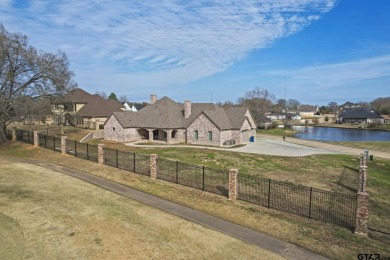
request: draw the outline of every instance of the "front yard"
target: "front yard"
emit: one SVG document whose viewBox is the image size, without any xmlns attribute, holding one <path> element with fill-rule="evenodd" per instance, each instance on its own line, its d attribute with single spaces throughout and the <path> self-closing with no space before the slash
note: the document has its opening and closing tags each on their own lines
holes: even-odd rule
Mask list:
<svg viewBox="0 0 390 260">
<path fill-rule="evenodd" d="M 62 156 L 58 153 L 24 144 L 16 143 L 0 147 L 0 155 L 4 155 L 35 159 L 46 160 L 92 173 L 188 206 L 252 228 L 287 241 L 298 244 L 332 258 L 343 259 L 349 259 L 363 252 L 379 252 L 383 255 L 390 255 L 388 244 L 390 240 L 388 236 L 383 236 L 375 232 L 370 233 L 371 238 L 363 238 L 355 235 L 349 230 L 327 223 L 316 221 L 250 204 L 240 201 L 230 202 L 224 197 L 162 181 L 152 181 L 147 177 L 141 176 L 106 166 L 100 166 L 95 163 L 70 156 Z M 290 158 L 267 156 L 255 157 L 247 159 L 246 155 L 229 152 L 210 151 L 182 148 L 150 149 L 129 147 L 139 153 L 156 153 L 165 158 L 177 159 L 191 163 L 206 164 L 220 168 L 231 160 L 234 166 L 244 166 L 252 161 L 251 167 L 258 170 L 248 174 L 279 178 L 283 180 L 305 184 L 305 179 L 310 179 L 310 183 L 323 186 L 321 182 L 325 182 L 328 189 L 340 189 L 352 192 L 353 181 L 348 181 L 347 174 L 339 171 L 343 167 L 350 172 L 351 176 L 356 176 L 357 164 L 357 158 L 343 155 L 319 155 L 300 158 L 296 161 Z M 378 160 L 369 163 L 369 179 L 368 188 L 371 198 L 370 227 L 389 232 L 390 221 L 387 216 L 390 215 L 390 175 L 390 162 L 385 160 Z M 334 176 L 326 174 L 338 171 L 338 182 L 341 188 L 337 188 L 337 182 Z M 315 173 L 322 167 L 327 169 L 320 174 Z M 291 171 L 293 167 L 297 171 Z"/>
</svg>

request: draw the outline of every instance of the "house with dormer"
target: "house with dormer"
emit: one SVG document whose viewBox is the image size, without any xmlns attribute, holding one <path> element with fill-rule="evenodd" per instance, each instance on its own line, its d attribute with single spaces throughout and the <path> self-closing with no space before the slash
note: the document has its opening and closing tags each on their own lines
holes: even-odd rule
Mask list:
<svg viewBox="0 0 390 260">
<path fill-rule="evenodd" d="M 52 104 L 52 113 L 51 124 L 69 124 L 77 127 L 91 129 L 95 130 L 102 129 L 104 124 L 110 115 L 114 112 L 124 111 L 126 107 L 118 101 L 110 99 L 105 99 L 96 94 L 93 95 L 79 88 L 77 88 L 70 91 L 59 101 Z"/>
<path fill-rule="evenodd" d="M 104 139 L 109 141 L 124 142 L 132 142 L 141 140 L 156 141 L 162 141 L 169 144 L 176 143 L 183 143 L 221 147 L 235 145 L 249 142 L 250 138 L 255 136 L 256 130 L 256 124 L 248 108 L 242 107 L 235 107 L 223 108 L 211 103 L 193 103 L 187 99 L 183 104 L 174 101 L 168 97 L 164 97 L 157 101 L 157 95 L 151 95 L 151 103 L 136 113 L 132 112 L 114 112 L 109 118 L 104 126 Z"/>
</svg>

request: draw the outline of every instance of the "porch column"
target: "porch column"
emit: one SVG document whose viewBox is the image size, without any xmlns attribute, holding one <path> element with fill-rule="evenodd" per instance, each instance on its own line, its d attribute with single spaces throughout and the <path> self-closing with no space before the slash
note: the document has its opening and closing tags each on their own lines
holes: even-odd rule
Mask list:
<svg viewBox="0 0 390 260">
<path fill-rule="evenodd" d="M 170 144 L 172 139 L 171 138 L 172 130 L 164 130 L 167 134 L 167 143 Z"/>
<path fill-rule="evenodd" d="M 147 129 L 149 133 L 149 142 L 153 142 L 153 129 Z"/>
</svg>

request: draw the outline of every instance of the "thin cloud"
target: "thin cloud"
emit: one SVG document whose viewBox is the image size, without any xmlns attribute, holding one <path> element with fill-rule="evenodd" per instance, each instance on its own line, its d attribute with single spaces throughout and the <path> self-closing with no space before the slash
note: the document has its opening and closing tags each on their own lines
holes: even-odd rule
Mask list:
<svg viewBox="0 0 390 260">
<path fill-rule="evenodd" d="M 299 31 L 331 10 L 336 5 L 334 0 L 308 0 L 230 1 L 185 1 L 181 2 L 148 0 L 140 1 L 84 1 L 74 0 L 44 1 L 32 1 L 26 6 L 16 6 L 6 1 L 1 4 L 1 20 L 10 31 L 22 31 L 29 36 L 34 44 L 45 50 L 63 49 L 70 57 L 73 67 L 81 82 L 93 78 L 92 84 L 98 84 L 109 79 L 116 83 L 118 88 L 127 88 L 130 81 L 135 88 L 155 84 L 161 87 L 197 80 L 222 72 L 254 50 L 270 46 L 275 40 L 286 37 Z M 89 63 L 93 63 L 94 71 L 90 70 Z M 114 73 L 102 75 L 105 70 Z"/>
</svg>

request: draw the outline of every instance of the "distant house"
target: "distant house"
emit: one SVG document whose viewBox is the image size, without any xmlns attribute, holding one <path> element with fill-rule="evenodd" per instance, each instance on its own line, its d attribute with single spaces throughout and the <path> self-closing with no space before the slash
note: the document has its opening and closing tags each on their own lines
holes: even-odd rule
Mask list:
<svg viewBox="0 0 390 260">
<path fill-rule="evenodd" d="M 52 120 L 52 124 L 71 124 L 80 127 L 92 129 L 102 129 L 105 122 L 110 115 L 114 112 L 124 111 L 125 107 L 118 101 L 110 99 L 104 99 L 96 94 L 92 95 L 85 91 L 79 88 L 76 88 L 67 93 L 62 100 L 62 101 L 52 104 L 52 111 L 53 115 Z"/>
<path fill-rule="evenodd" d="M 344 104 L 339 106 L 340 111 L 353 108 L 361 108 L 361 105 L 359 104 L 354 103 L 347 101 L 349 102 L 344 103 Z"/>
<path fill-rule="evenodd" d="M 390 116 L 388 115 L 381 115 L 383 119 L 385 124 L 386 124 L 390 123 Z"/>
<path fill-rule="evenodd" d="M 286 115 L 285 113 L 275 113 L 269 112 L 271 113 L 266 113 L 265 116 L 266 117 L 271 120 L 281 120 L 285 119 Z"/>
<path fill-rule="evenodd" d="M 176 102 L 167 97 L 157 100 L 157 96 L 151 95 L 151 103 L 137 112 L 114 112 L 107 121 L 104 126 L 104 139 L 107 140 L 121 142 L 130 142 L 145 139 L 151 141 L 163 141 L 167 143 L 184 143 L 214 146 L 226 146 L 245 143 L 249 141 L 250 137 L 255 137 L 256 125 L 248 108 L 242 107 L 237 107 L 223 108 L 211 103 L 193 103 L 186 101 L 182 104 Z"/>
<path fill-rule="evenodd" d="M 377 113 L 366 108 L 352 108 L 348 109 L 344 109 L 338 116 L 337 119 L 337 123 L 363 123 L 365 124 L 378 122 L 379 123 L 384 123 L 384 120 L 382 116 Z"/>
<path fill-rule="evenodd" d="M 319 110 L 318 106 L 308 105 L 300 105 L 298 108 L 297 114 L 302 118 L 300 119 L 311 119 L 315 117 L 315 116 L 319 111 Z"/>
<path fill-rule="evenodd" d="M 272 120 L 264 115 L 258 112 L 252 112 L 253 118 L 256 124 L 259 129 L 267 129 L 271 127 L 272 125 Z"/>
</svg>

